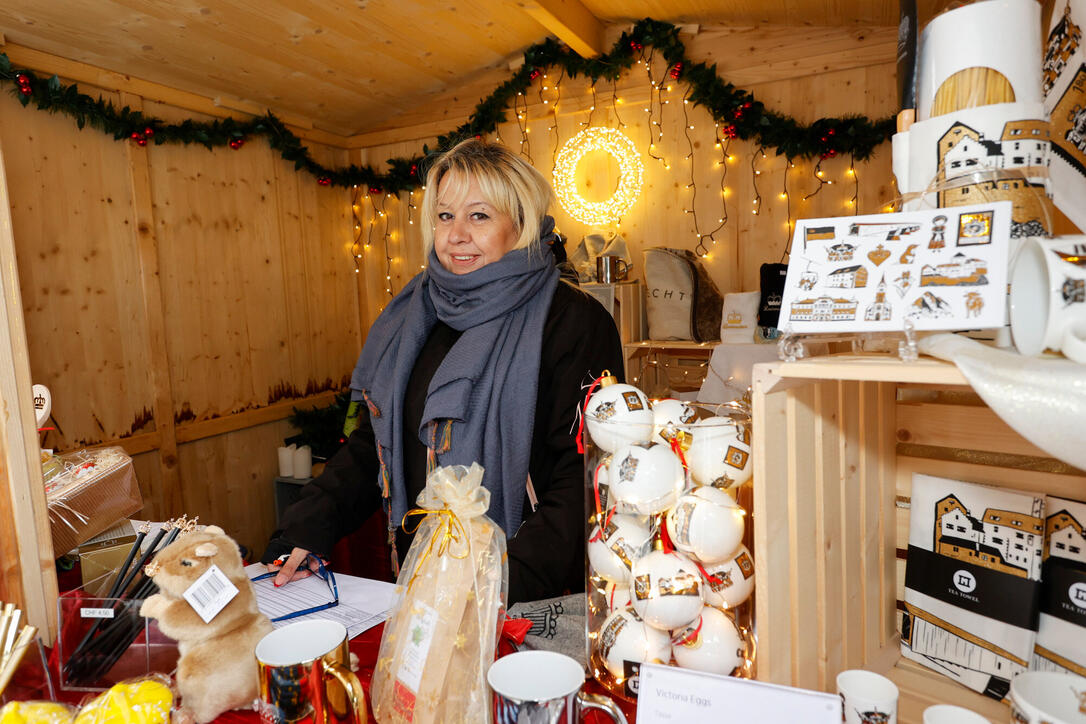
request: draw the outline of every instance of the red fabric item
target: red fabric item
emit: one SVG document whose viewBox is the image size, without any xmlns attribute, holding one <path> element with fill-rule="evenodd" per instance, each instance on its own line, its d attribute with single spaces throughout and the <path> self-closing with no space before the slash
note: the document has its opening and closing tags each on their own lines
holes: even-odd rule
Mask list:
<svg viewBox="0 0 1086 724">
<path fill-rule="evenodd" d="M 522 644 L 527 634 L 530 630 L 533 624 L 529 619 L 515 618 L 507 618 L 503 624 L 502 637 L 511 639 L 516 644 Z"/>
</svg>

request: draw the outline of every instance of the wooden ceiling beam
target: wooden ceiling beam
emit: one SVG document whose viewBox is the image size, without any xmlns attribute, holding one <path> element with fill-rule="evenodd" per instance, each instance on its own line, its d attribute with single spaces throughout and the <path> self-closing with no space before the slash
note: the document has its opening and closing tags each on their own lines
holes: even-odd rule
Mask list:
<svg viewBox="0 0 1086 724">
<path fill-rule="evenodd" d="M 524 11 L 585 59 L 604 53 L 604 25 L 578 0 L 526 0 L 520 4 Z"/>
</svg>

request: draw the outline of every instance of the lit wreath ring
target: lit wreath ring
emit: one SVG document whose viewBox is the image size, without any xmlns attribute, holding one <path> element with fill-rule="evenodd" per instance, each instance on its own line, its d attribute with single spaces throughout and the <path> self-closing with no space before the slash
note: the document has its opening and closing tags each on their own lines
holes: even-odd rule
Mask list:
<svg viewBox="0 0 1086 724">
<path fill-rule="evenodd" d="M 617 221 L 628 212 L 639 196 L 643 183 L 643 166 L 640 155 L 632 141 L 618 130 L 604 127 L 589 127 L 572 138 L 562 147 L 556 158 L 553 174 L 555 189 L 558 200 L 567 213 L 579 222 L 590 225 L 604 225 Z M 576 192 L 575 173 L 579 162 L 587 153 L 598 150 L 605 151 L 615 158 L 620 167 L 620 178 L 617 190 L 608 200 L 597 202 L 588 201 Z"/>
</svg>

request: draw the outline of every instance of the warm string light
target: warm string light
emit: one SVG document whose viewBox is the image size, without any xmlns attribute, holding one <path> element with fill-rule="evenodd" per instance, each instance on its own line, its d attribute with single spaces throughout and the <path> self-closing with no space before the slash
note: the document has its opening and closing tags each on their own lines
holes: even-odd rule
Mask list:
<svg viewBox="0 0 1086 724">
<path fill-rule="evenodd" d="M 792 239 L 793 223 L 791 216 L 791 208 L 790 195 L 788 189 L 788 173 L 791 168 L 795 168 L 791 158 L 787 158 L 783 174 L 783 189 L 781 195 L 786 204 L 786 220 L 785 224 L 786 234 L 786 239 L 784 247 L 784 254 L 782 257 L 782 262 L 789 253 Z"/>
<path fill-rule="evenodd" d="M 853 182 L 853 194 L 850 200 L 849 205 L 850 209 L 853 214 L 859 214 L 858 200 L 859 194 L 859 179 L 854 166 L 854 156 L 850 154 L 850 163 L 846 174 L 852 178 Z"/>
<path fill-rule="evenodd" d="M 376 207 L 374 206 L 370 216 L 370 221 L 367 230 L 367 238 L 364 246 L 364 250 L 368 250 L 370 248 L 372 241 L 372 234 L 376 221 L 377 216 L 376 211 Z M 370 192 L 367 192 L 364 197 L 364 201 L 370 201 Z"/>
<path fill-rule="evenodd" d="M 358 185 L 352 185 L 352 215 L 354 222 L 353 238 L 351 248 L 351 253 L 354 264 L 356 274 L 360 273 L 361 269 L 362 250 L 362 228 L 363 220 L 361 208 L 361 192 Z"/>
<path fill-rule="evenodd" d="M 595 84 L 593 83 L 590 88 L 592 96 L 592 99 L 587 120 L 581 124 L 583 128 L 592 126 L 592 119 L 597 103 L 597 96 Z"/>
<path fill-rule="evenodd" d="M 564 78 L 565 70 L 563 69 L 560 74 L 554 88 L 555 92 L 555 97 L 551 107 L 553 122 L 549 130 L 554 132 L 554 145 L 552 151 L 552 169 L 554 164 L 557 153 L 560 143 L 560 139 L 558 129 L 558 104 L 561 97 L 561 92 L 560 88 L 561 82 Z"/>
<path fill-rule="evenodd" d="M 413 201 L 414 190 L 409 190 L 409 195 L 407 203 L 408 210 L 407 213 L 407 221 L 408 225 L 413 225 L 412 210 L 417 208 Z M 500 138 L 498 140 L 500 143 Z"/>
<path fill-rule="evenodd" d="M 825 179 L 825 174 L 822 168 L 822 160 L 820 159 L 815 165 L 813 173 L 814 178 L 819 182 L 819 184 L 814 191 L 806 195 L 803 200 L 805 201 L 821 192 L 823 186 L 828 185 L 832 185 L 833 181 Z"/>
<path fill-rule="evenodd" d="M 389 223 L 388 216 L 385 212 L 386 197 L 382 194 L 380 207 L 378 208 L 375 201 L 374 207 L 380 217 L 385 218 L 385 227 L 383 240 L 384 244 L 386 264 L 386 292 L 393 297 L 391 274 L 392 258 L 390 248 L 390 242 L 391 236 L 389 232 Z"/>
<path fill-rule="evenodd" d="M 617 96 L 617 86 L 618 78 L 616 77 L 612 83 L 612 110 L 616 120 L 618 123 L 620 128 L 626 128 L 626 124 L 622 120 L 617 109 L 617 105 L 621 102 Z"/>
<path fill-rule="evenodd" d="M 553 172 L 553 183 L 556 195 L 563 208 L 576 220 L 588 225 L 601 226 L 617 222 L 629 209 L 639 196 L 643 182 L 644 170 L 640 155 L 632 141 L 618 130 L 605 127 L 590 127 L 580 132 L 566 143 L 558 153 Z M 587 201 L 578 193 L 576 183 L 576 170 L 579 162 L 587 154 L 594 151 L 603 151 L 615 158 L 619 165 L 620 176 L 617 190 L 609 199 L 597 202 Z"/>
<path fill-rule="evenodd" d="M 764 148 L 759 148 L 755 154 L 752 154 L 751 162 L 752 178 L 752 187 L 754 192 L 753 207 L 752 212 L 755 216 L 760 215 L 762 200 L 758 187 L 757 178 L 761 175 L 761 171 L 756 168 L 756 164 L 759 154 L 764 159 L 765 157 Z"/>
<path fill-rule="evenodd" d="M 728 190 L 726 184 L 726 180 L 728 173 L 728 169 L 727 162 L 730 157 L 729 151 L 732 138 L 729 136 L 726 142 L 722 143 L 719 133 L 719 124 L 715 124 L 716 142 L 716 148 L 721 150 L 721 160 L 719 164 L 723 169 L 720 182 L 722 211 L 721 216 L 718 220 L 720 226 L 714 230 L 713 234 L 727 224 L 729 217 L 727 203 L 727 196 Z M 715 238 L 711 233 L 713 244 L 714 246 L 717 242 Z"/>
<path fill-rule="evenodd" d="M 706 233 L 701 232 L 697 211 L 697 187 L 694 166 L 694 146 L 691 131 L 695 128 L 690 124 L 687 110 L 688 98 L 683 98 L 684 133 L 688 146 L 688 153 L 684 159 L 689 161 L 690 181 L 686 188 L 691 189 L 691 208 L 684 211 L 692 215 L 693 219 L 696 238 L 695 254 L 703 259 L 709 255 L 709 249 L 704 242 L 706 238 L 715 243 L 714 233 L 720 229 L 723 224 Z"/>
<path fill-rule="evenodd" d="M 653 129 L 654 125 L 660 129 L 660 138 L 662 138 L 662 125 L 660 121 L 654 120 L 654 103 L 659 109 L 659 115 L 662 122 L 663 112 L 659 85 L 654 79 L 651 66 L 652 60 L 652 54 L 644 61 L 647 77 L 650 83 L 649 100 L 649 106 L 645 110 L 649 113 L 648 122 L 649 138 L 648 155 L 655 160 L 659 161 L 666 170 L 670 168 L 665 159 L 654 152 L 656 143 Z"/>
<path fill-rule="evenodd" d="M 526 97 L 524 97 L 523 92 L 518 92 L 513 100 L 514 112 L 521 135 L 519 152 L 532 162 L 530 147 L 530 141 L 528 137 L 527 116 L 527 112 L 528 106 Z"/>
</svg>

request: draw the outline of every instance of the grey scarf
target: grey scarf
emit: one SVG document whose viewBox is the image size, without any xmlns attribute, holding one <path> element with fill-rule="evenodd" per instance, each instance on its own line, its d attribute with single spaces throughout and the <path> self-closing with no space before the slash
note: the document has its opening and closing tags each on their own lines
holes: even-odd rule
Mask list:
<svg viewBox="0 0 1086 724">
<path fill-rule="evenodd" d="M 546 217 L 542 225 L 541 253 L 528 248 L 511 251 L 502 258 L 466 275 L 456 275 L 443 268 L 432 250 L 427 269 L 410 281 L 373 324 L 351 378 L 352 399 L 367 402 L 379 452 L 383 492 L 389 500 L 392 525 L 398 525 L 414 501 L 408 501 L 403 476 L 403 407 L 406 387 L 418 356 L 438 319 L 462 333 L 437 369 L 429 385 L 418 438 L 437 452 L 439 465 L 468 465 L 477 461 L 485 467 L 484 486 L 492 493 L 488 516 L 511 537 L 521 525 L 536 403 L 543 328 L 559 276 L 546 244 L 553 233 L 553 219 Z"/>
</svg>

